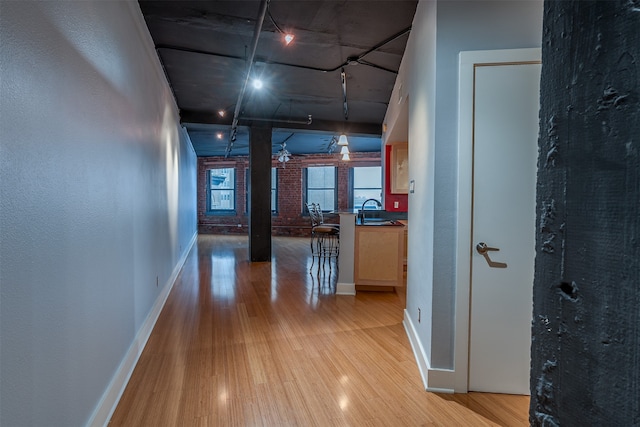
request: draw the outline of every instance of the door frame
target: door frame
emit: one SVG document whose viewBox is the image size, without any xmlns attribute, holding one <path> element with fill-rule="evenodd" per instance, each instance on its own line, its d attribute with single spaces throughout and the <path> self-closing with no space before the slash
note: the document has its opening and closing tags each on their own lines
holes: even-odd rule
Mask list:
<svg viewBox="0 0 640 427">
<path fill-rule="evenodd" d="M 490 50 L 482 51 L 464 51 L 459 53 L 458 119 L 458 131 L 457 220 L 455 299 L 454 378 L 454 392 L 465 394 L 468 390 L 469 366 L 470 315 L 471 291 L 472 231 L 473 207 L 472 201 L 473 189 L 474 108 L 475 76 L 475 67 L 482 66 L 504 64 L 541 63 L 541 48 L 528 48 L 526 49 Z"/>
</svg>

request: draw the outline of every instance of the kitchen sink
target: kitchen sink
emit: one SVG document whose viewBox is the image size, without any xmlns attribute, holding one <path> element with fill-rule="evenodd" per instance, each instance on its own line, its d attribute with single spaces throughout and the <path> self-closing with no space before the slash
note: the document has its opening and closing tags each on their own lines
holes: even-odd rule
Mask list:
<svg viewBox="0 0 640 427">
<path fill-rule="evenodd" d="M 361 220 L 358 225 L 371 226 L 402 226 L 404 225 L 400 222 L 383 218 L 366 218 L 363 223 Z"/>
</svg>

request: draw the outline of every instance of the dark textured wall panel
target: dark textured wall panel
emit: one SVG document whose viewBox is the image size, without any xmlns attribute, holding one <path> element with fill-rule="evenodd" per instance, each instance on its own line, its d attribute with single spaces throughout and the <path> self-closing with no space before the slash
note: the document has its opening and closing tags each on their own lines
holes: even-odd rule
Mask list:
<svg viewBox="0 0 640 427">
<path fill-rule="evenodd" d="M 540 151 L 538 164 L 536 265 L 534 298 L 530 421 L 532 425 L 608 425 L 623 426 L 640 425 L 640 72 L 640 0 L 592 1 L 545 1 L 541 98 Z"/>
</svg>

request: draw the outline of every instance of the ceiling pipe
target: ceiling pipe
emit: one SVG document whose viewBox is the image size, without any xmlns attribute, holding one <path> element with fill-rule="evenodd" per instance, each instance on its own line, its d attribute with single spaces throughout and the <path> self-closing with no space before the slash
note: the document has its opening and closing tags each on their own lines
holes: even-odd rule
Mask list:
<svg viewBox="0 0 640 427">
<path fill-rule="evenodd" d="M 236 136 L 240 111 L 246 88 L 250 78 L 254 59 L 262 26 L 265 18 L 268 6 L 270 0 L 262 0 L 260 6 L 258 17 L 256 21 L 250 54 L 248 60 L 248 64 L 245 78 L 240 92 L 238 98 L 235 109 L 228 143 L 225 156 L 226 158 L 230 155 L 233 144 L 236 138 Z"/>
<path fill-rule="evenodd" d="M 239 120 L 248 121 L 259 121 L 279 123 L 295 124 L 299 124 L 308 125 L 312 124 L 312 115 L 308 115 L 308 119 L 306 121 L 300 120 L 284 120 L 272 119 L 252 117 L 240 117 Z"/>
</svg>

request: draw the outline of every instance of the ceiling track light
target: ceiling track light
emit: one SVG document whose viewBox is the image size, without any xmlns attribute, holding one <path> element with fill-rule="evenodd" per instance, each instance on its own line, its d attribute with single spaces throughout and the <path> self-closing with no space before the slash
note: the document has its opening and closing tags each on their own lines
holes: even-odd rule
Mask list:
<svg viewBox="0 0 640 427">
<path fill-rule="evenodd" d="M 254 89 L 258 89 L 258 90 L 262 88 L 263 87 L 263 83 L 261 79 L 257 78 L 254 78 L 252 82 Z"/>
<path fill-rule="evenodd" d="M 281 27 L 277 24 L 270 11 L 269 5 L 267 8 L 267 15 L 278 32 L 282 34 L 283 36 L 284 44 L 287 46 L 291 44 L 295 37 L 295 35 L 289 32 L 287 32 L 283 31 Z"/>
<path fill-rule="evenodd" d="M 284 35 L 285 45 L 288 45 L 293 41 L 295 37 L 294 35 L 290 33 L 287 33 Z"/>
</svg>

